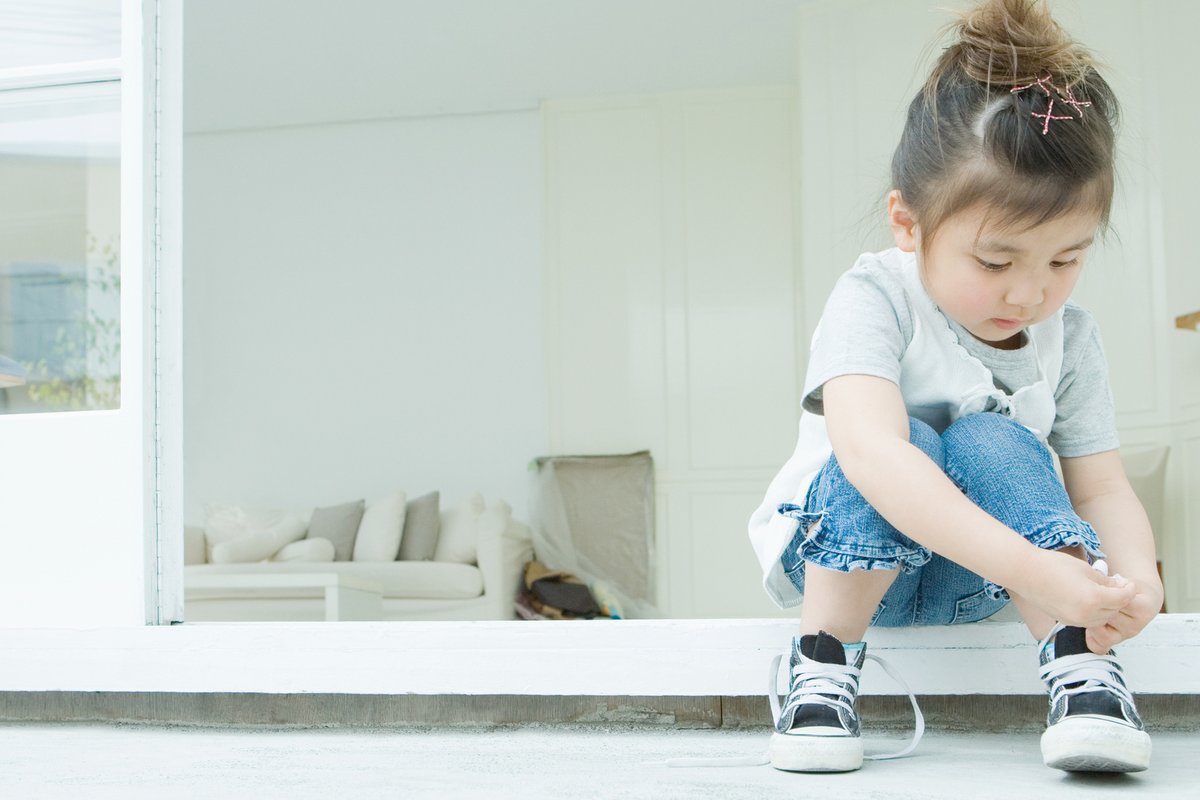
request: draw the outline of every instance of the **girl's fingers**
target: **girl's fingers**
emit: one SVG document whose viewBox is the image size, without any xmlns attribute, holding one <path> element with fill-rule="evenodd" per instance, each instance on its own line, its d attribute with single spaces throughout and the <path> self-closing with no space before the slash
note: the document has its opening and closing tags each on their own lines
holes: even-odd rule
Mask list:
<svg viewBox="0 0 1200 800">
<path fill-rule="evenodd" d="M 1132 615 L 1124 612 L 1119 612 L 1108 620 L 1087 629 L 1087 640 L 1089 648 L 1098 654 L 1103 654 L 1119 643 L 1133 637 L 1140 629 L 1138 622 Z"/>
<path fill-rule="evenodd" d="M 1126 607 L 1134 598 L 1136 591 L 1131 583 L 1121 587 L 1103 586 L 1099 587 L 1100 595 L 1099 609 L 1106 611 L 1118 611 Z"/>
<path fill-rule="evenodd" d="M 1102 586 L 1112 588 L 1123 588 L 1131 586 L 1132 582 L 1120 575 L 1109 576 L 1090 570 L 1087 574 L 1092 581 Z"/>
<path fill-rule="evenodd" d="M 1109 625 L 1096 628 L 1087 628 L 1085 640 L 1089 650 L 1099 655 L 1105 654 L 1114 646 L 1123 640 L 1123 636 Z"/>
</svg>

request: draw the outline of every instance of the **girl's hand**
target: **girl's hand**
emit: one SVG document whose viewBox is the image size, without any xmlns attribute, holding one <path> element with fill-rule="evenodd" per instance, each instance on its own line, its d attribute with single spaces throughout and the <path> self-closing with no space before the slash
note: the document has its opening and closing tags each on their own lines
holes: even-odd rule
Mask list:
<svg viewBox="0 0 1200 800">
<path fill-rule="evenodd" d="M 1115 620 L 1135 599 L 1136 589 L 1133 583 L 1122 578 L 1108 577 L 1095 570 L 1085 561 L 1069 554 L 1052 550 L 1036 550 L 1025 564 L 1019 585 L 1013 587 L 1016 593 L 1035 605 L 1050 617 L 1064 624 L 1102 631 L 1111 621 L 1127 629 L 1134 623 L 1132 617 L 1128 620 Z M 1142 622 L 1138 629 L 1146 624 Z"/>
<path fill-rule="evenodd" d="M 1136 635 L 1155 617 L 1162 607 L 1163 593 L 1161 582 L 1156 580 L 1152 582 L 1137 580 L 1128 581 L 1135 589 L 1134 597 L 1129 604 L 1104 624 L 1087 628 L 1086 641 L 1091 652 L 1102 655 L 1107 653 L 1113 646 Z"/>
</svg>

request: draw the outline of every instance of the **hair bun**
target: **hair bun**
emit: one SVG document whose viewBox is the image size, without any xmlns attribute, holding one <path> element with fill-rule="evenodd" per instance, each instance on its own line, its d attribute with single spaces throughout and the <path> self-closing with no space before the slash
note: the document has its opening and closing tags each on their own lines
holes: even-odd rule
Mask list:
<svg viewBox="0 0 1200 800">
<path fill-rule="evenodd" d="M 1043 0 L 986 0 L 973 9 L 958 13 L 959 19 L 949 27 L 957 34 L 958 40 L 944 56 L 957 61 L 963 73 L 984 84 L 1014 85 L 1029 82 L 1049 73 L 1069 86 L 1096 65 L 1088 50 L 1075 42 L 1052 17 Z"/>
<path fill-rule="evenodd" d="M 956 21 L 942 31 L 941 43 L 952 29 L 958 36 L 940 55 L 922 89 L 909 104 L 904 129 L 892 161 L 892 183 L 923 230 L 922 248 L 932 241 L 940 225 L 959 212 L 982 207 L 987 224 L 1035 226 L 1073 211 L 1098 214 L 1101 226 L 1108 225 L 1114 189 L 1115 132 L 1120 106 L 1088 50 L 1074 42 L 1052 18 L 1043 0 L 982 0 L 971 10 L 957 15 Z"/>
</svg>

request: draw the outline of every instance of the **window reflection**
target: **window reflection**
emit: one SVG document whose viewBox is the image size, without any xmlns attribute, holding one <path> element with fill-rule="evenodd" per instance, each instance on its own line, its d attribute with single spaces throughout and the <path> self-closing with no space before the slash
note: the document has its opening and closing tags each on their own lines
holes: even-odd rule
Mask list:
<svg viewBox="0 0 1200 800">
<path fill-rule="evenodd" d="M 119 89 L 115 83 L 9 92 L 0 97 L 0 195 L 0 350 L 10 378 L 0 381 L 0 413 L 111 409 L 120 406 L 120 262 Z"/>
<path fill-rule="evenodd" d="M 0 0 L 0 69 L 30 67 L 118 58 L 120 54 L 120 0 L 39 0 L 35 2 L 7 0 Z"/>
</svg>

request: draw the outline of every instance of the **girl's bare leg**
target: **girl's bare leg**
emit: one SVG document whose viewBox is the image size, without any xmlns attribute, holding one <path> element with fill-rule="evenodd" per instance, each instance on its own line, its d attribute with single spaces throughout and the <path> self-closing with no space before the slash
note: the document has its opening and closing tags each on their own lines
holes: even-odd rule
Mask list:
<svg viewBox="0 0 1200 800">
<path fill-rule="evenodd" d="M 898 574 L 898 570 L 855 570 L 848 573 L 827 569 L 808 562 L 805 566 L 804 598 L 800 622 L 801 635 L 815 634 L 823 630 L 835 636 L 844 643 L 856 642 L 861 640 L 880 602 Z"/>
</svg>

